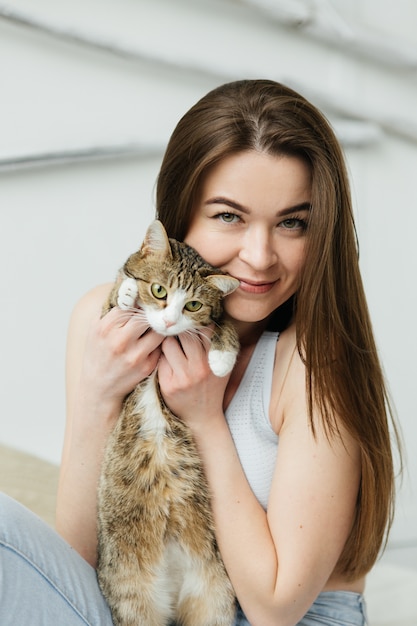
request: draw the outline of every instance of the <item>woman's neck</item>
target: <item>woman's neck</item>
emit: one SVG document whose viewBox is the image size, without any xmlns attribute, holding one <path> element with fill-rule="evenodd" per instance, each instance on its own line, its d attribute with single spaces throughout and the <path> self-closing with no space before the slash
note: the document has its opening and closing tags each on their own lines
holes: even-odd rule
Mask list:
<svg viewBox="0 0 417 626">
<path fill-rule="evenodd" d="M 268 319 L 257 322 L 246 322 L 230 319 L 235 327 L 239 337 L 240 344 L 242 347 L 256 344 L 259 338 L 268 326 Z"/>
</svg>

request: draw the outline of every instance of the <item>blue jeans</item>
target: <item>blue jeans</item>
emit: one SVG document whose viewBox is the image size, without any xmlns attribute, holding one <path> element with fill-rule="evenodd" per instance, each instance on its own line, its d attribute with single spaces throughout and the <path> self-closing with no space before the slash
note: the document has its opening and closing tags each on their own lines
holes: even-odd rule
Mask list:
<svg viewBox="0 0 417 626">
<path fill-rule="evenodd" d="M 298 622 L 297 626 L 366 626 L 366 610 L 363 595 L 355 593 L 340 591 L 332 591 L 330 592 L 322 592 L 310 608 L 306 615 Z M 251 626 L 239 608 L 237 615 L 235 626 Z"/>
<path fill-rule="evenodd" d="M 0 492 L 0 626 L 112 626 L 111 614 L 98 586 L 95 570 L 50 527 L 24 507 Z M 363 597 L 359 594 L 344 592 L 325 592 L 320 595 L 298 626 L 365 626 Z M 238 610 L 235 626 L 250 626 L 242 612 Z"/>
</svg>

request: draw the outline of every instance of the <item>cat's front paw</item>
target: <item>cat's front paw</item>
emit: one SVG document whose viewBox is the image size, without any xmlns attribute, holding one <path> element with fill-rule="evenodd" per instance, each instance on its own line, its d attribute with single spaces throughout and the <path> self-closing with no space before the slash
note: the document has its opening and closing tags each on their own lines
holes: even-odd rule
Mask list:
<svg viewBox="0 0 417 626">
<path fill-rule="evenodd" d="M 138 293 L 138 289 L 135 278 L 128 278 L 124 279 L 119 288 L 117 301 L 117 305 L 122 309 L 127 309 L 136 307 L 136 301 Z"/>
<path fill-rule="evenodd" d="M 225 376 L 233 369 L 237 356 L 235 352 L 227 351 L 223 351 L 214 349 L 209 351 L 208 357 L 209 365 L 211 370 L 216 376 L 221 377 Z"/>
</svg>

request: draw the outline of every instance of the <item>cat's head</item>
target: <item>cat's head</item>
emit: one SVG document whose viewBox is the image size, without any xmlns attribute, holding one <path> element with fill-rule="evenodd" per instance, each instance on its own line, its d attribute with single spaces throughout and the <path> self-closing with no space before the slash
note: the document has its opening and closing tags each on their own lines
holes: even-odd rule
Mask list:
<svg viewBox="0 0 417 626">
<path fill-rule="evenodd" d="M 239 285 L 239 281 L 206 263 L 194 249 L 186 244 L 169 238 L 161 222 L 155 220 L 148 229 L 140 250 L 129 257 L 123 269 L 126 276 L 136 279 L 138 290 L 137 304 L 141 307 L 151 327 L 161 335 L 178 335 L 185 331 L 206 326 L 219 319 L 223 311 L 222 301 L 224 296 L 234 291 Z"/>
</svg>

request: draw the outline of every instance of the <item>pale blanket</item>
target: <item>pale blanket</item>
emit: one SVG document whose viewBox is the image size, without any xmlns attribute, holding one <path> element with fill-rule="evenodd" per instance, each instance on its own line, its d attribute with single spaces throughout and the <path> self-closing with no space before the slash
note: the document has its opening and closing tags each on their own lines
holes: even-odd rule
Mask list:
<svg viewBox="0 0 417 626">
<path fill-rule="evenodd" d="M 9 495 L 26 506 L 42 518 L 53 527 L 55 518 L 55 506 L 58 481 L 58 466 L 27 453 L 21 452 L 0 444 L 0 490 Z"/>
</svg>

